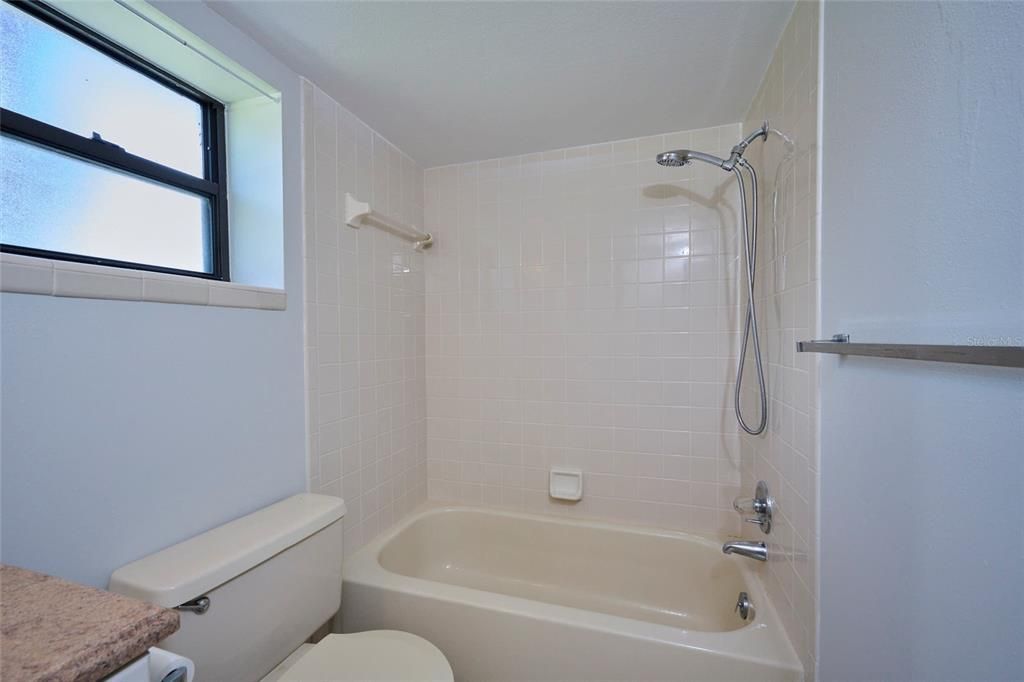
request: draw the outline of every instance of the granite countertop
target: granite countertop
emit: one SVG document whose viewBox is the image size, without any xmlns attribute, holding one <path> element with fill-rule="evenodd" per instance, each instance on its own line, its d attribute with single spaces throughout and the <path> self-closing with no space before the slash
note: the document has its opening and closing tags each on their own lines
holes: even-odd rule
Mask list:
<svg viewBox="0 0 1024 682">
<path fill-rule="evenodd" d="M 31 682 L 37 680 L 91 682 L 109 675 L 138 657 L 179 628 L 179 612 L 137 600 L 12 566 L 0 564 L 0 678 L 14 682 Z"/>
</svg>

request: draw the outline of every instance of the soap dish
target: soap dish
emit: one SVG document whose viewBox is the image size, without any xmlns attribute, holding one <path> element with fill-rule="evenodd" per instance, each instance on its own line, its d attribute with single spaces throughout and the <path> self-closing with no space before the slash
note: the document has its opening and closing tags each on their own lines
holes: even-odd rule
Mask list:
<svg viewBox="0 0 1024 682">
<path fill-rule="evenodd" d="M 577 501 L 582 498 L 583 480 L 582 470 L 575 468 L 553 467 L 550 472 L 549 486 L 549 493 L 552 498 L 571 501 Z"/>
</svg>

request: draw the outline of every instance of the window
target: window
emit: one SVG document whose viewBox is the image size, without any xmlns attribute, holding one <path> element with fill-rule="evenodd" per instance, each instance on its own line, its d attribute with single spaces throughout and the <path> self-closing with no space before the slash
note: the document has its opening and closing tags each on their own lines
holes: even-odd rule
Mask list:
<svg viewBox="0 0 1024 682">
<path fill-rule="evenodd" d="M 226 280 L 228 276 L 227 193 L 223 105 L 72 20 L 37 2 L 0 2 L 0 30 L 5 45 L 0 57 L 0 247 L 4 252 Z"/>
</svg>

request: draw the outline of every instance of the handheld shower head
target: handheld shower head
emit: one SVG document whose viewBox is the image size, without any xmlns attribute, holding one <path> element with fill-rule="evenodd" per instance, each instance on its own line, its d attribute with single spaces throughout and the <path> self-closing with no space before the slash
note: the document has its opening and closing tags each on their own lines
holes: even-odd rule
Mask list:
<svg viewBox="0 0 1024 682">
<path fill-rule="evenodd" d="M 660 165 L 668 167 L 679 167 L 688 164 L 690 160 L 688 150 L 674 150 L 661 153 L 656 156 L 656 162 Z"/>
<path fill-rule="evenodd" d="M 767 424 L 768 406 L 757 320 L 754 288 L 757 238 L 757 179 L 755 169 L 742 157 L 748 147 L 757 137 L 766 140 L 770 129 L 766 120 L 762 126 L 742 140 L 732 148 L 728 159 L 723 159 L 706 153 L 683 149 L 667 151 L 656 156 L 656 162 L 660 165 L 670 167 L 683 167 L 695 159 L 719 167 L 722 171 L 734 173 L 738 184 L 742 210 L 741 219 L 747 278 L 747 308 L 734 388 L 734 408 L 737 419 L 742 429 L 753 436 L 763 432 Z M 745 360 L 747 355 L 748 340 L 752 341 L 758 383 L 760 403 L 760 420 L 758 425 L 751 427 L 746 422 L 741 409 L 741 394 Z M 743 169 L 749 174 L 753 198 L 748 210 Z M 751 224 L 748 228 L 748 216 Z"/>
<path fill-rule="evenodd" d="M 660 165 L 668 167 L 677 167 L 684 166 L 694 160 L 698 160 L 719 167 L 727 172 L 731 172 L 742 157 L 749 144 L 759 137 L 766 140 L 769 130 L 768 121 L 765 121 L 761 127 L 749 135 L 732 148 L 729 159 L 724 159 L 705 153 L 686 149 L 666 151 L 656 156 L 656 162 Z"/>
<path fill-rule="evenodd" d="M 718 157 L 701 152 L 685 150 L 674 150 L 661 153 L 656 156 L 656 162 L 660 165 L 670 167 L 678 167 L 686 165 L 694 160 L 700 161 L 724 168 L 727 161 Z"/>
</svg>

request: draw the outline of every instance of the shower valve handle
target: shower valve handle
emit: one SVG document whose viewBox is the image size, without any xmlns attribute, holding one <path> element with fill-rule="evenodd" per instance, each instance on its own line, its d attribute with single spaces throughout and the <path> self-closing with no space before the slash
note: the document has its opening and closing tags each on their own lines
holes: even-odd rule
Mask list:
<svg viewBox="0 0 1024 682">
<path fill-rule="evenodd" d="M 751 498 L 736 498 L 733 503 L 734 509 L 744 517 L 745 522 L 758 525 L 765 534 L 769 534 L 771 530 L 774 507 L 774 500 L 770 495 L 765 481 L 758 481 L 755 492 L 755 496 Z"/>
</svg>

